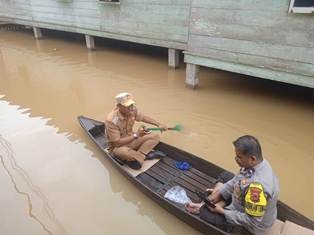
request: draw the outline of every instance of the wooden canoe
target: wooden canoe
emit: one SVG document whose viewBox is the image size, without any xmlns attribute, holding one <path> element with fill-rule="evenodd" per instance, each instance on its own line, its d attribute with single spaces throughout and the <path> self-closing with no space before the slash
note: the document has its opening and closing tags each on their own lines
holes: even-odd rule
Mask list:
<svg viewBox="0 0 314 235">
<path fill-rule="evenodd" d="M 167 156 L 159 161 L 149 169 L 135 177 L 122 167 L 122 162 L 118 160 L 111 154 L 107 150 L 107 141 L 104 132 L 104 123 L 99 121 L 82 116 L 78 116 L 78 120 L 83 128 L 108 159 L 133 183 L 143 192 L 171 213 L 201 232 L 205 234 L 218 235 L 225 235 L 230 234 L 202 220 L 197 216 L 186 212 L 185 207 L 169 200 L 163 197 L 167 190 L 176 185 L 183 187 L 186 191 L 188 196 L 194 201 L 201 201 L 196 192 L 203 191 L 207 188 L 212 187 L 217 177 L 224 169 L 216 165 L 187 152 L 161 142 L 155 148 L 167 154 Z M 278 219 L 282 221 L 288 220 L 307 228 L 314 230 L 314 222 L 299 213 L 282 202 L 278 201 Z M 184 161 L 188 162 L 193 166 L 187 171 L 178 170 L 175 166 L 175 161 Z"/>
</svg>

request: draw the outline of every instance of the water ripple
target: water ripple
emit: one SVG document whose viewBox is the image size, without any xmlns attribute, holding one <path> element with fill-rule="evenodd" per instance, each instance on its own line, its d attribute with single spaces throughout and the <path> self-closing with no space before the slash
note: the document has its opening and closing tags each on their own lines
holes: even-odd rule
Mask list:
<svg viewBox="0 0 314 235">
<path fill-rule="evenodd" d="M 9 176 L 12 183 L 16 192 L 26 197 L 28 205 L 28 212 L 29 216 L 37 222 L 42 227 L 44 231 L 50 235 L 55 234 L 66 234 L 66 232 L 58 221 L 53 212 L 46 197 L 37 186 L 35 186 L 26 171 L 21 167 L 16 162 L 12 148 L 9 142 L 0 135 L 0 157 L 1 163 L 3 167 Z M 35 213 L 36 209 L 43 212 L 43 214 L 48 218 L 39 218 L 42 216 Z M 34 207 L 34 201 L 39 202 L 42 208 L 38 208 Z M 22 184 L 23 184 L 27 187 L 24 190 Z"/>
</svg>

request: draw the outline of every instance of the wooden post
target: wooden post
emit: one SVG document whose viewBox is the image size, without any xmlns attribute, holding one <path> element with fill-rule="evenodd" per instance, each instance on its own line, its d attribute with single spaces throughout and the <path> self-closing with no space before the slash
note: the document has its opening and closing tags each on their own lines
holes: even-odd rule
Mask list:
<svg viewBox="0 0 314 235">
<path fill-rule="evenodd" d="M 35 27 L 33 27 L 33 30 L 35 39 L 41 39 L 42 37 L 42 32 L 41 28 Z"/>
<path fill-rule="evenodd" d="M 186 66 L 186 86 L 189 88 L 195 89 L 198 88 L 199 82 L 198 74 L 199 72 L 199 65 L 198 65 L 187 63 Z"/>
<path fill-rule="evenodd" d="M 94 50 L 95 48 L 94 36 L 89 35 L 85 35 L 86 43 L 87 48 L 90 50 Z"/>
<path fill-rule="evenodd" d="M 169 48 L 168 51 L 168 66 L 174 68 L 180 67 L 179 66 L 179 53 L 180 51 L 176 49 L 173 49 Z"/>
</svg>

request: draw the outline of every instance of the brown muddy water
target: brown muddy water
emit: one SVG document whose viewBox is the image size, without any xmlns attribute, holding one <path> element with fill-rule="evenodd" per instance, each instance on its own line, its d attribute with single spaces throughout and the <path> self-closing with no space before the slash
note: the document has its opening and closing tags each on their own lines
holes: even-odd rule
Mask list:
<svg viewBox="0 0 314 235">
<path fill-rule="evenodd" d="M 180 123 L 185 127 L 181 133 L 167 132 L 162 135 L 163 141 L 193 153 L 232 171 L 238 170 L 233 158 L 232 140 L 243 134 L 252 134 L 260 139 L 265 157 L 270 161 L 279 177 L 281 188 L 280 199 L 314 220 L 314 204 L 312 199 L 314 194 L 314 99 L 309 89 L 302 88 L 210 69 L 202 69 L 200 75 L 200 90 L 187 90 L 184 85 L 185 73 L 184 63 L 178 70 L 168 69 L 166 50 L 102 40 L 96 51 L 89 52 L 81 39 L 68 34 L 51 33 L 43 40 L 35 41 L 30 31 L 2 31 L 0 33 L 0 178 L 1 190 L 0 197 L 1 219 L 0 234 L 126 234 L 200 234 L 164 210 L 144 195 L 122 176 L 91 142 L 78 124 L 76 117 L 81 114 L 102 120 L 114 106 L 114 96 L 120 91 L 128 91 L 134 94 L 138 107 L 147 114 L 169 125 Z"/>
</svg>

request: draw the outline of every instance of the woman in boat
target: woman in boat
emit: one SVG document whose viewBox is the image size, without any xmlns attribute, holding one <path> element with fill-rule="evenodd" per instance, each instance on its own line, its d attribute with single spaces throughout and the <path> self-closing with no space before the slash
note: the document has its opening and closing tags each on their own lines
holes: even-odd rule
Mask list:
<svg viewBox="0 0 314 235">
<path fill-rule="evenodd" d="M 233 177 L 230 177 L 224 173 L 214 188 L 209 190 L 210 194 L 205 202 L 199 203 L 187 203 L 186 208 L 190 213 L 200 214 L 200 217 L 210 223 L 214 224 L 224 230 L 228 230 L 233 226 L 242 226 L 250 232 L 254 234 L 264 234 L 273 224 L 277 217 L 277 204 L 279 188 L 278 180 L 267 160 L 263 159 L 261 147 L 258 140 L 252 136 L 247 135 L 239 138 L 233 142 L 236 156 L 235 160 L 241 168 L 239 173 Z"/>
<path fill-rule="evenodd" d="M 115 156 L 124 161 L 125 161 L 128 166 L 134 169 L 140 169 L 144 161 L 144 160 L 158 158 L 164 156 L 164 153 L 152 150 L 160 142 L 160 135 L 146 131 L 141 126 L 136 133 L 133 131 L 133 127 L 136 121 L 154 125 L 164 130 L 167 130 L 167 126 L 158 122 L 152 118 L 145 115 L 137 110 L 132 94 L 125 92 L 119 94 L 115 97 L 116 101 L 116 106 L 114 110 L 109 113 L 105 122 L 106 131 L 106 135 L 109 142 L 109 149 Z"/>
</svg>

